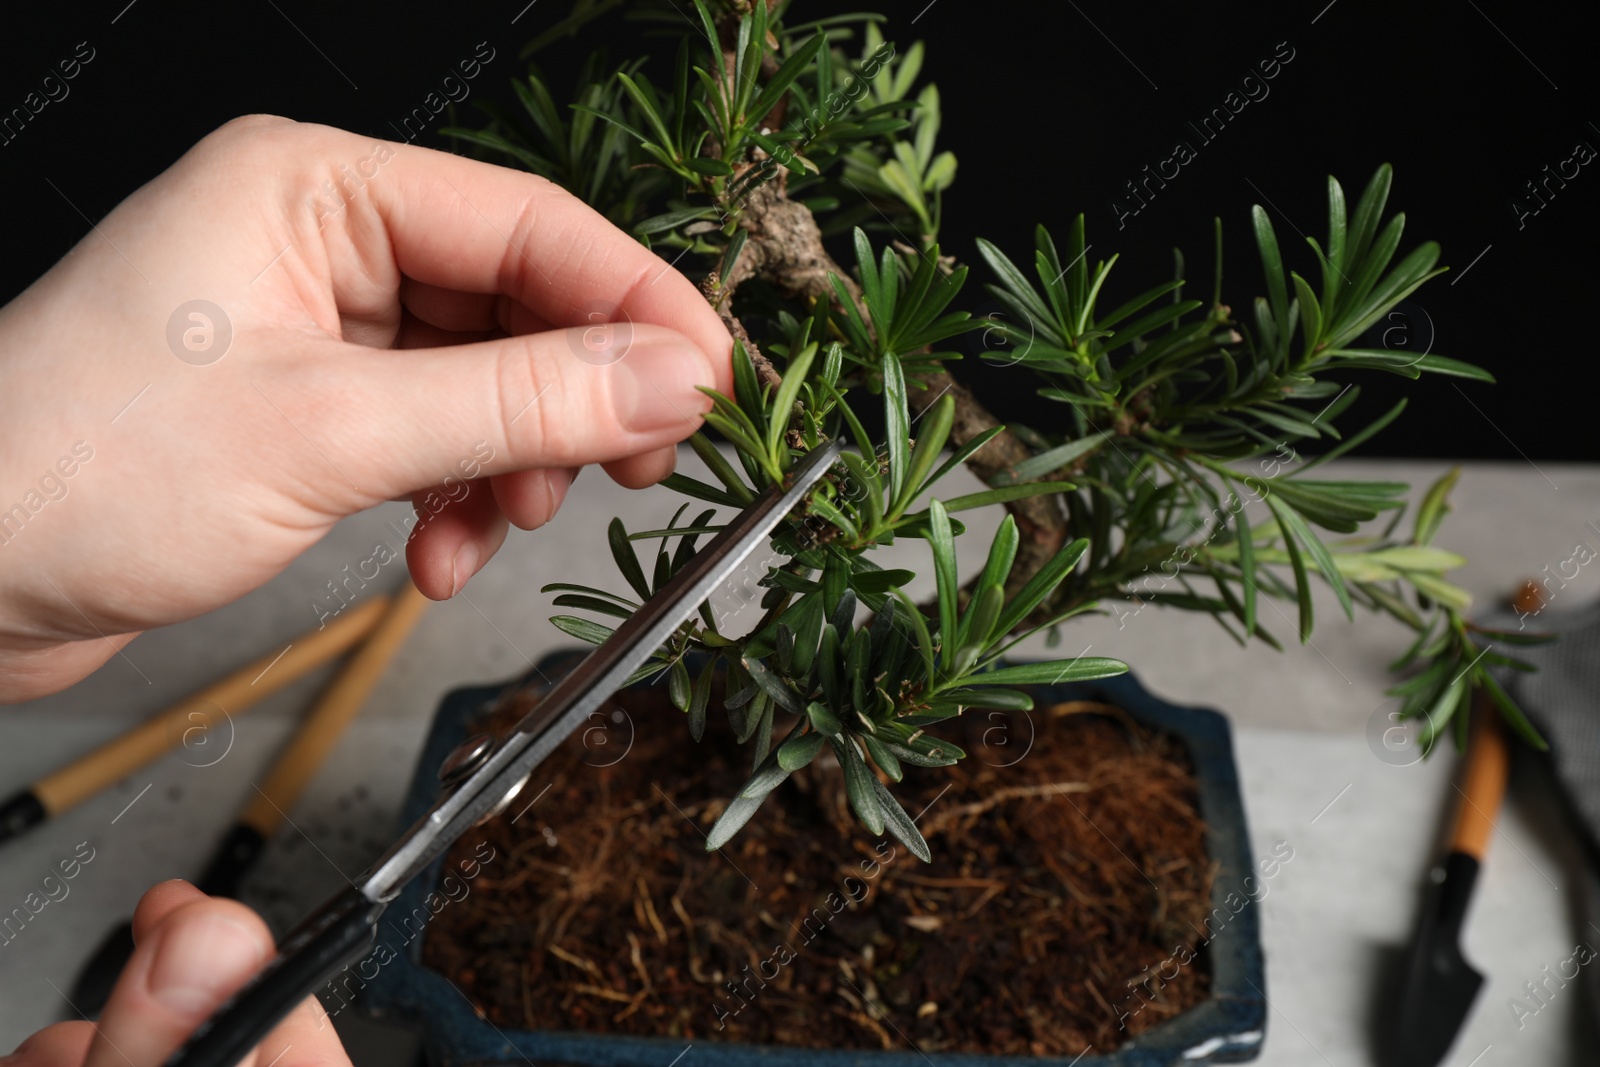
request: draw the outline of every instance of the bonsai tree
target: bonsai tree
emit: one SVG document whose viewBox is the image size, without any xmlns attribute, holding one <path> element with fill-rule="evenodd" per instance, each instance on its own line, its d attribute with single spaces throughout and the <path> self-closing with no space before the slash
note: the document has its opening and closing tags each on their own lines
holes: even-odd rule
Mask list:
<svg viewBox="0 0 1600 1067">
<path fill-rule="evenodd" d="M 1392 172 L 1380 166 L 1350 211 L 1343 186 L 1329 177 L 1326 239 L 1308 239 L 1307 275 L 1288 269 L 1270 216 L 1257 205 L 1251 219 L 1268 290 L 1239 315 L 1223 298 L 1221 224 L 1209 288 L 1194 296 L 1179 255 L 1176 276 L 1124 285 L 1111 259 L 1090 263 L 1082 215 L 1012 256 L 980 239 L 981 265 L 959 264 L 939 250 L 942 199 L 956 178 L 956 159 L 938 148 L 939 91 L 920 81 L 924 49 L 886 43 L 872 14 L 792 21 L 786 0 L 695 0 L 692 24 L 675 5 L 635 5 L 678 43 L 671 61 L 589 59 L 563 108 L 536 66 L 514 84 L 521 111 L 483 104 L 487 125 L 449 128 L 451 137 L 560 183 L 695 277 L 734 337 L 735 395 L 720 396 L 691 444 L 715 481 L 673 474 L 661 490 L 686 498 L 662 528 L 631 532 L 614 519 L 607 534 L 624 584 L 613 590 L 554 583 L 561 630 L 594 643 L 612 632 L 601 618 L 626 618 L 696 552 L 697 541 L 826 440 L 843 435 L 853 449 L 774 538 L 757 621 L 721 619 L 708 607 L 676 633 L 640 677 L 661 672 L 696 741 L 705 729 L 716 677 L 736 740 L 750 745 L 752 775 L 709 832 L 709 849 L 727 843 L 788 775 L 828 753 L 841 765 L 853 813 L 874 835 L 888 830 L 926 861 L 928 846 L 894 796 L 904 768 L 949 766 L 964 755 L 938 728 L 966 708 L 1029 709 L 1028 685 L 1104 677 L 1127 669 L 1107 657 L 1008 664 L 1016 643 L 1088 612 L 1131 613 L 1150 603 L 1209 616 L 1238 641 L 1281 645 L 1275 629 L 1312 636 L 1314 582 L 1327 584 L 1348 618 L 1359 608 L 1392 616 L 1417 634 L 1395 667 L 1423 666 L 1394 690 L 1426 749 L 1446 730 L 1465 737 L 1470 690 L 1483 687 L 1514 730 L 1533 745 L 1544 744 L 1487 668 L 1513 662 L 1490 647 L 1528 638 L 1479 630 L 1465 619 L 1469 597 L 1444 576 L 1465 561 L 1434 543 L 1456 473 L 1431 486 L 1404 532 L 1406 483 L 1318 479 L 1315 469 L 1369 440 L 1403 412 L 1405 401 L 1354 433 L 1335 428 L 1369 372 L 1494 380 L 1484 370 L 1447 357 L 1360 347 L 1363 334 L 1441 269 L 1432 241 L 1399 255 L 1406 217 L 1387 214 Z M 951 339 L 976 329 L 1056 407 L 1053 419 L 1028 427 L 987 408 L 959 379 Z M 925 541 L 937 598 L 919 605 L 903 591 L 916 574 L 875 563 L 875 548 L 906 537 Z M 611 0 L 579 0 L 567 18 L 524 49 L 524 58 L 615 6 Z M 964 538 L 959 514 L 991 506 L 1007 512 L 987 546 Z M 940 480 L 963 463 L 988 487 L 980 492 L 941 498 Z M 982 320 L 969 314 L 974 266 L 1005 316 Z M 978 576 L 963 583 L 957 557 L 984 561 Z M 1387 511 L 1394 516 L 1378 534 L 1361 528 Z"/>
</svg>

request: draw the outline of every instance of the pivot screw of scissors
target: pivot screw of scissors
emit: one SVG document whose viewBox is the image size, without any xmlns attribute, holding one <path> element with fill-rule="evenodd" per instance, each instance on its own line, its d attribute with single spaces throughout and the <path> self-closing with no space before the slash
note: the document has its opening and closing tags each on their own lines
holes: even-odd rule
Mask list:
<svg viewBox="0 0 1600 1067">
<path fill-rule="evenodd" d="M 441 783 L 447 788 L 455 787 L 484 765 L 496 747 L 496 739 L 490 734 L 477 734 L 460 743 L 445 759 L 441 765 L 438 774 Z"/>
</svg>

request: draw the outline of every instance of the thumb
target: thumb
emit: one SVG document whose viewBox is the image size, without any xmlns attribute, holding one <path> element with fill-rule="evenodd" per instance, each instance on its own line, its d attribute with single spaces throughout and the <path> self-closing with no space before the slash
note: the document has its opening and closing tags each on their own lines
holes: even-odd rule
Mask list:
<svg viewBox="0 0 1600 1067">
<path fill-rule="evenodd" d="M 247 981 L 271 957 L 273 941 L 263 921 L 243 905 L 231 900 L 209 899 L 183 885 L 194 898 L 173 908 L 150 929 L 140 932 L 140 915 L 134 920 L 138 943 L 103 1012 L 95 1038 L 85 1062 L 87 1067 L 126 1063 L 141 1066 L 163 1062 L 193 1029 Z"/>
<path fill-rule="evenodd" d="M 273 953 L 273 940 L 263 920 L 238 901 L 208 897 L 186 883 L 174 881 L 155 886 L 141 901 L 132 920 L 136 947 L 106 1005 L 81 1063 L 86 1067 L 150 1067 L 163 1062 L 207 1018 L 264 966 Z M 286 1017 L 240 1067 L 350 1067 L 338 1038 L 314 999 L 308 999 Z M 84 1038 L 70 1033 L 49 1036 L 48 1046 L 62 1047 Z M 54 1061 L 41 1059 L 29 1062 L 54 1067 Z"/>
<path fill-rule="evenodd" d="M 614 461 L 677 443 L 697 430 L 712 402 L 698 387 L 726 387 L 728 354 L 716 361 L 684 335 L 657 325 L 620 323 L 544 332 L 434 349 L 377 350 L 344 344 L 318 367 L 318 378 L 335 377 L 332 393 L 362 399 L 339 432 L 362 474 L 354 479 L 359 488 L 385 500 L 442 483 L 536 468 L 567 468 Z"/>
</svg>

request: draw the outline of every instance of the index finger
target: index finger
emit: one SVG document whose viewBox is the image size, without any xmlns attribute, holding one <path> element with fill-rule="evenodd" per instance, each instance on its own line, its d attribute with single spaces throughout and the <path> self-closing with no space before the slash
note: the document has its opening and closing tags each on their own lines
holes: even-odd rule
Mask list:
<svg viewBox="0 0 1600 1067">
<path fill-rule="evenodd" d="M 688 337 L 710 355 L 718 369 L 718 390 L 731 390 L 731 337 L 717 314 L 695 286 L 672 266 L 559 185 L 534 175 L 415 146 L 400 146 L 387 166 L 397 180 L 369 184 L 401 273 L 420 282 L 464 292 L 505 294 L 556 327 L 627 321 L 667 326 Z"/>
</svg>

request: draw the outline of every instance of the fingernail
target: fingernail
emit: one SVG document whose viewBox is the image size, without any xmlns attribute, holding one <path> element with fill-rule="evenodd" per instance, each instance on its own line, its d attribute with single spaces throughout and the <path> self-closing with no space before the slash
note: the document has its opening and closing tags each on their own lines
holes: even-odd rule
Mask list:
<svg viewBox="0 0 1600 1067">
<path fill-rule="evenodd" d="M 573 480 L 573 474 L 565 469 L 551 469 L 546 472 L 545 482 L 547 497 L 546 523 L 555 517 Z"/>
<path fill-rule="evenodd" d="M 696 425 L 710 402 L 695 387 L 714 383 L 708 361 L 698 349 L 684 344 L 664 344 L 648 345 L 636 343 L 628 355 L 610 368 L 616 376 L 614 398 L 621 427 L 631 432 L 651 434 L 677 427 L 683 427 L 685 437 Z"/>
<path fill-rule="evenodd" d="M 148 978 L 148 989 L 151 995 L 176 1012 L 193 1015 L 209 1012 L 224 998 L 232 993 L 265 962 L 266 954 L 256 934 L 245 926 L 221 916 L 207 915 L 174 923 L 163 931 Z"/>
<path fill-rule="evenodd" d="M 476 573 L 480 557 L 480 550 L 476 543 L 470 541 L 463 544 L 457 552 L 452 561 L 452 580 L 451 597 L 459 592 L 470 578 Z"/>
</svg>

